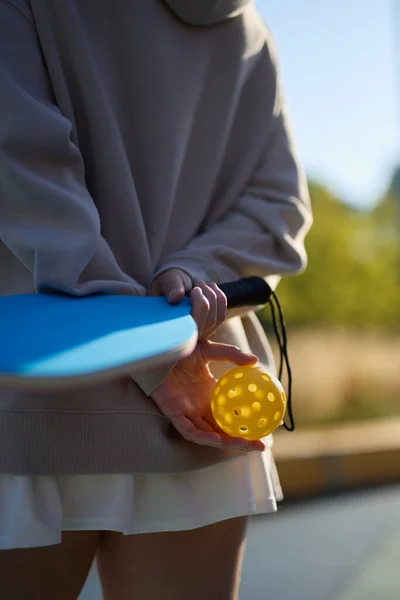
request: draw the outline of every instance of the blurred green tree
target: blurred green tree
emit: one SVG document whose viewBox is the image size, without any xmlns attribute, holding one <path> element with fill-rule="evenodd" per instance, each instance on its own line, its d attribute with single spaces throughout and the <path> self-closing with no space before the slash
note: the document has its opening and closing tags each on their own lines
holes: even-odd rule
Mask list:
<svg viewBox="0 0 400 600">
<path fill-rule="evenodd" d="M 371 211 L 356 211 L 334 196 L 322 185 L 311 181 L 309 185 L 314 217 L 314 224 L 306 240 L 309 263 L 305 272 L 301 276 L 285 278 L 279 285 L 278 292 L 287 320 L 292 327 L 327 327 L 343 326 L 360 329 L 371 328 L 400 329 L 400 299 L 399 272 L 400 240 L 397 218 L 398 202 L 392 186 L 377 207 Z M 265 324 L 269 318 L 269 309 L 264 309 L 259 316 Z"/>
</svg>

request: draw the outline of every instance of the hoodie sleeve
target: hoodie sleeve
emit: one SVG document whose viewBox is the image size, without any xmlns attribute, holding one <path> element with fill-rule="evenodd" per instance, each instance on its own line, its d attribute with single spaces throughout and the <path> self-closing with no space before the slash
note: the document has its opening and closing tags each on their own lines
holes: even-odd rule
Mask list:
<svg viewBox="0 0 400 600">
<path fill-rule="evenodd" d="M 170 255 L 160 267 L 158 273 L 173 267 L 186 271 L 193 279 L 221 283 L 252 275 L 263 276 L 274 289 L 282 276 L 302 271 L 306 265 L 306 254 L 304 246 L 304 238 L 310 227 L 312 219 L 306 178 L 297 157 L 279 83 L 274 45 L 269 37 L 251 77 L 268 78 L 268 86 L 274 90 L 274 102 L 265 104 L 270 114 L 262 116 L 262 123 L 268 123 L 258 163 L 241 194 L 234 201 L 227 212 L 217 221 L 209 223 L 185 248 Z"/>
<path fill-rule="evenodd" d="M 71 140 L 72 125 L 60 112 L 55 104 L 35 31 L 27 16 L 20 12 L 10 3 L 0 3 L 0 239 L 33 274 L 36 290 L 40 292 L 55 290 L 74 295 L 82 295 L 99 292 L 133 295 L 146 295 L 146 290 L 120 269 L 106 241 L 101 235 L 99 214 L 85 184 L 85 174 L 82 156 Z M 174 365 L 134 375 L 134 380 L 148 396 L 157 388 Z"/>
<path fill-rule="evenodd" d="M 221 23 L 238 16 L 244 11 L 246 7 L 253 3 L 253 0 L 164 0 L 165 4 L 169 7 L 178 18 L 188 25 L 195 26 L 204 26 L 215 25 Z"/>
<path fill-rule="evenodd" d="M 2 1 L 0 7 L 0 239 L 32 273 L 37 291 L 57 290 L 74 295 L 102 292 L 135 295 L 145 294 L 145 290 L 120 269 L 106 241 L 101 234 L 99 214 L 86 186 L 83 159 L 78 149 L 71 140 L 72 125 L 61 113 L 55 104 L 51 87 L 35 30 L 28 18 L 11 3 Z"/>
</svg>

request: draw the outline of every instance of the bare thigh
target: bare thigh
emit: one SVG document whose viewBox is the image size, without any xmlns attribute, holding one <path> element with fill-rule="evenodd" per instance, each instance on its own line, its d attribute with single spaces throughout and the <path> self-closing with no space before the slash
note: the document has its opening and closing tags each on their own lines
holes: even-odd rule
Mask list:
<svg viewBox="0 0 400 600">
<path fill-rule="evenodd" d="M 64 532 L 61 544 L 37 548 L 5 550 L 0 551 L 0 575 L 1 597 L 10 600 L 77 600 L 89 571 L 99 543 L 100 532 Z"/>
<path fill-rule="evenodd" d="M 189 531 L 131 535 L 127 536 L 114 532 L 104 532 L 97 555 L 97 562 L 105 600 L 237 600 L 240 575 L 244 549 L 247 524 L 247 517 L 228 520 Z"/>
</svg>

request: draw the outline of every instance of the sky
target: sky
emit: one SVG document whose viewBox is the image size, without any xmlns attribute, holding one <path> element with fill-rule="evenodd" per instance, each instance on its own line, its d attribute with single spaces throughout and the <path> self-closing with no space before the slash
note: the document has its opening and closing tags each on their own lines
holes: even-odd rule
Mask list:
<svg viewBox="0 0 400 600">
<path fill-rule="evenodd" d="M 356 206 L 367 208 L 374 205 L 387 186 L 395 163 L 400 160 L 400 106 L 396 109 L 396 66 L 400 69 L 399 53 L 396 48 L 400 51 L 400 0 L 256 0 L 256 6 L 276 40 L 283 84 L 298 147 L 309 176 L 318 179 L 344 200 Z M 397 17 L 399 40 L 394 39 L 394 3 L 398 3 Z"/>
</svg>

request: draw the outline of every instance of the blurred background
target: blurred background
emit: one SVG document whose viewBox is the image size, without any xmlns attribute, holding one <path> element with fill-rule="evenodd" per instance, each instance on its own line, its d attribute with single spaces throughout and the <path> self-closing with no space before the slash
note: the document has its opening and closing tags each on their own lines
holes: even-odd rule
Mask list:
<svg viewBox="0 0 400 600">
<path fill-rule="evenodd" d="M 398 84 L 400 77 L 400 0 L 257 0 L 256 4 L 274 36 L 278 46 L 283 81 L 298 147 L 307 170 L 315 221 L 306 243 L 310 264 L 303 275 L 284 280 L 277 289 L 290 331 L 290 355 L 294 373 L 294 401 L 298 425 L 303 427 L 400 416 L 400 177 Z M 268 328 L 268 307 L 261 317 Z"/>
</svg>

